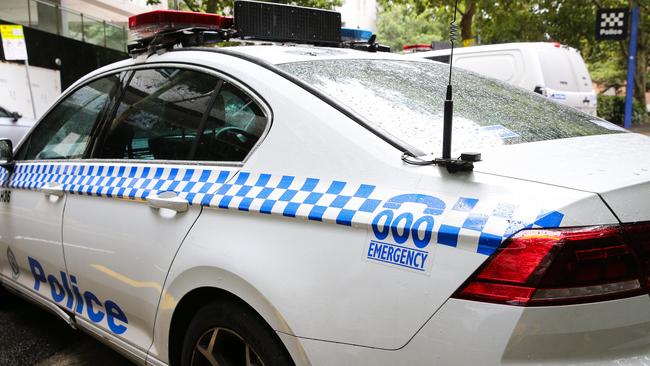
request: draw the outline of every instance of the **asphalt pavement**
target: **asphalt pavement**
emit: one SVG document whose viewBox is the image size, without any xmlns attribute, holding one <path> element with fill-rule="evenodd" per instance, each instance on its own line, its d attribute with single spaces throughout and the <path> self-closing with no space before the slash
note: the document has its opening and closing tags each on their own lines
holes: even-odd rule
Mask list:
<svg viewBox="0 0 650 366">
<path fill-rule="evenodd" d="M 0 366 L 25 366 L 29 365 L 50 366 L 135 366 L 129 361 L 91 337 L 80 331 L 76 331 L 71 328 L 62 320 L 39 307 L 12 295 L 0 291 Z"/>
</svg>

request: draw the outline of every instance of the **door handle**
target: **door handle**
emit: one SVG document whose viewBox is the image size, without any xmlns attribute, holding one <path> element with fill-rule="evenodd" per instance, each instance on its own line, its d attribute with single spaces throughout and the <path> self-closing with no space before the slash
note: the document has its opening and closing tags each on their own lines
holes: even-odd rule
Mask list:
<svg viewBox="0 0 650 366">
<path fill-rule="evenodd" d="M 175 192 L 167 191 L 158 195 L 154 193 L 149 194 L 146 199 L 150 207 L 156 208 L 160 209 L 163 208 L 171 210 L 178 212 L 185 212 L 189 210 L 189 202 L 185 199 L 177 196 Z"/>
<path fill-rule="evenodd" d="M 64 191 L 62 186 L 60 184 L 56 183 L 48 183 L 44 186 L 39 188 L 39 191 L 46 195 L 51 196 L 61 197 L 64 195 Z"/>
</svg>

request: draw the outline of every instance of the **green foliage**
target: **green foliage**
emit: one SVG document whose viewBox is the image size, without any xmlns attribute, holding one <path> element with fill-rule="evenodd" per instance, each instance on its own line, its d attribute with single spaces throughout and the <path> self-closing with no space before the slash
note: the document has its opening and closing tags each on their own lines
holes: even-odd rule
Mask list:
<svg viewBox="0 0 650 366">
<path fill-rule="evenodd" d="M 624 85 L 627 77 L 626 66 L 622 64 L 620 57 L 612 57 L 604 61 L 597 61 L 589 63 L 588 66 L 589 72 L 593 81 L 604 86 L 606 89 L 610 87 L 618 88 Z"/>
<path fill-rule="evenodd" d="M 614 96 L 598 95 L 598 109 L 597 113 L 599 117 L 619 125 L 623 125 L 624 121 L 625 105 L 625 97 L 621 96 Z M 640 104 L 637 100 L 633 100 L 632 123 L 635 124 L 641 124 L 645 122 L 648 117 L 645 107 Z"/>
<path fill-rule="evenodd" d="M 413 14 L 413 9 L 410 9 L 408 5 L 397 5 L 388 10 L 380 13 L 377 23 L 378 32 L 377 33 L 379 42 L 390 46 L 393 51 L 401 51 L 404 45 L 420 43 L 429 44 L 434 40 L 442 40 L 443 26 L 441 22 L 435 20 L 435 15 L 428 10 L 418 14 Z"/>
</svg>

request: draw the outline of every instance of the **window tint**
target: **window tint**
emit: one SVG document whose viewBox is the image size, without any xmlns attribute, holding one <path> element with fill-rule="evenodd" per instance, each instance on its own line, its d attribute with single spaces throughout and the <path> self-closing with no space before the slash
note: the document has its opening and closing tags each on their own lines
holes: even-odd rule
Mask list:
<svg viewBox="0 0 650 366">
<path fill-rule="evenodd" d="M 0 117 L 10 117 L 9 113 L 4 109 L 2 108 L 0 108 Z"/>
<path fill-rule="evenodd" d="M 440 55 L 442 56 L 437 56 L 427 57 L 427 59 L 448 64 L 450 60 L 450 55 Z"/>
<path fill-rule="evenodd" d="M 17 156 L 17 160 L 66 159 L 73 159 L 82 158 L 90 139 L 91 133 L 110 95 L 119 83 L 119 76 L 116 74 L 96 80 L 75 91 L 60 103 L 41 121 L 22 146 Z"/>
<path fill-rule="evenodd" d="M 260 107 L 246 94 L 234 86 L 215 77 L 191 70 L 166 68 L 141 70 L 135 72 L 127 87 L 114 119 L 107 125 L 107 134 L 98 157 L 114 159 L 227 161 L 240 161 L 244 159 L 263 133 L 267 120 Z"/>
<path fill-rule="evenodd" d="M 264 132 L 266 125 L 266 118 L 262 110 L 248 95 L 229 83 L 224 83 L 218 94 L 212 107 L 202 136 L 195 155 L 194 160 L 209 161 L 239 161 L 243 160 Z"/>
<path fill-rule="evenodd" d="M 188 160 L 204 114 L 212 100 L 212 96 L 219 80 L 214 77 L 190 70 L 166 68 L 164 69 L 149 69 L 136 71 L 129 82 L 114 118 L 110 121 L 104 143 L 99 158 L 154 160 Z"/>
</svg>

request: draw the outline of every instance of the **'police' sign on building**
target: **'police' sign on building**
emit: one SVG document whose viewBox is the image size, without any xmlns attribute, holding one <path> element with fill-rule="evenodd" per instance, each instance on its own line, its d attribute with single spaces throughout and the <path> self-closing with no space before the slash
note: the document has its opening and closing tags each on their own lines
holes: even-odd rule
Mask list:
<svg viewBox="0 0 650 366">
<path fill-rule="evenodd" d="M 616 9 L 600 9 L 597 11 L 596 24 L 596 40 L 623 40 L 627 38 L 628 22 L 628 8 L 618 8 Z"/>
</svg>

